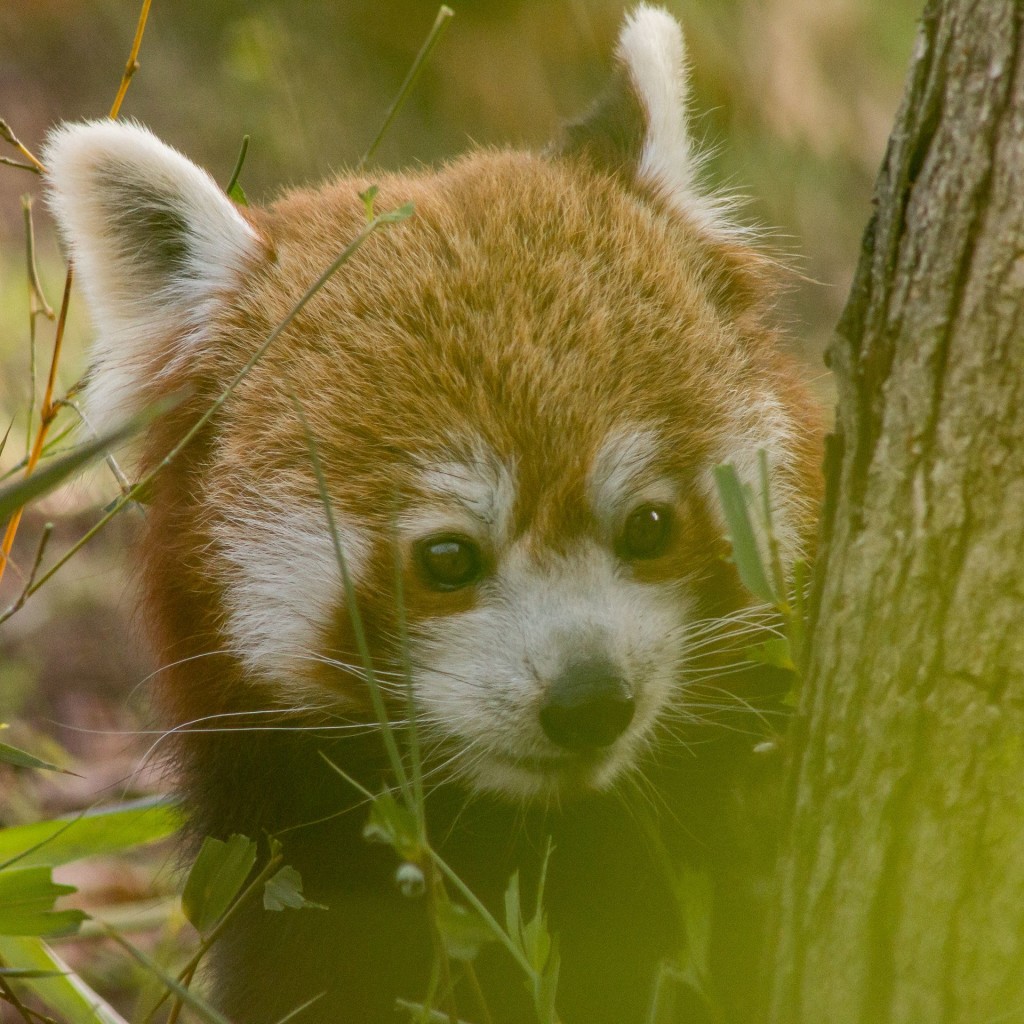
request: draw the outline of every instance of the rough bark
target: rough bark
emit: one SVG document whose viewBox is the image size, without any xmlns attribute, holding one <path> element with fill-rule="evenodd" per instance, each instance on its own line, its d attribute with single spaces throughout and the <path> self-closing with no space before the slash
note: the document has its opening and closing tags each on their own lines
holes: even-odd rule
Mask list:
<svg viewBox="0 0 1024 1024">
<path fill-rule="evenodd" d="M 788 841 L 781 863 L 769 1013 L 772 1024 L 995 1022 L 1024 1020 L 1024 4 L 1019 0 L 933 0 L 925 11 L 903 103 L 876 188 L 876 211 L 865 237 L 858 275 L 831 354 L 839 389 L 838 425 L 828 462 L 830 485 L 810 670 L 793 744 Z"/>
</svg>

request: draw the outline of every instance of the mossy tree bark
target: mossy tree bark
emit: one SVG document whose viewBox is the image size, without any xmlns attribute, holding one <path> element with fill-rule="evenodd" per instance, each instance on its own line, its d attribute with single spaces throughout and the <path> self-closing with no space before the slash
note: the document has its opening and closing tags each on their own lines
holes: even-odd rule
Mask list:
<svg viewBox="0 0 1024 1024">
<path fill-rule="evenodd" d="M 876 188 L 876 204 L 851 297 L 830 354 L 839 387 L 838 427 L 828 460 L 829 485 L 813 640 L 805 697 L 793 737 L 789 827 L 780 870 L 768 1018 L 775 1024 L 927 1024 L 1024 1021 L 1024 4 L 1019 0 L 931 0 L 924 14 L 906 92 Z"/>
</svg>

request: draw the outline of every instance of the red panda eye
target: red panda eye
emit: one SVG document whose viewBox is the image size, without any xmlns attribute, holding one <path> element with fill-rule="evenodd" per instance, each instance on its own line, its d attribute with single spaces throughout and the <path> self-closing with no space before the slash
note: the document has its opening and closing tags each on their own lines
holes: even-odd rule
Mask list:
<svg viewBox="0 0 1024 1024">
<path fill-rule="evenodd" d="M 664 553 L 671 539 L 672 531 L 672 510 L 665 506 L 646 504 L 638 507 L 627 518 L 617 545 L 618 555 L 629 560 L 655 559 Z"/>
<path fill-rule="evenodd" d="M 440 536 L 426 539 L 418 543 L 415 548 L 417 564 L 426 583 L 434 589 L 448 591 L 463 588 L 477 581 L 481 577 L 483 559 L 476 543 L 462 536 Z"/>
</svg>

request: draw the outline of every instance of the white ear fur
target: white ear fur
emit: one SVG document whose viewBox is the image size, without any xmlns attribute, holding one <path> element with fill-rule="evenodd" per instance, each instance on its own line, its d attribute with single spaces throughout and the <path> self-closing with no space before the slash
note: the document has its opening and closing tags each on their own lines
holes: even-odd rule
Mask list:
<svg viewBox="0 0 1024 1024">
<path fill-rule="evenodd" d="M 735 235 L 740 229 L 728 221 L 729 199 L 701 191 L 698 180 L 703 158 L 695 150 L 687 125 L 690 93 L 688 60 L 682 30 L 678 22 L 664 9 L 643 4 L 628 15 L 619 37 L 616 56 L 626 73 L 646 116 L 645 136 L 636 175 L 638 181 L 651 187 L 682 212 L 706 230 L 717 235 Z"/>
<path fill-rule="evenodd" d="M 50 201 L 97 330 L 86 402 L 90 424 L 103 429 L 128 416 L 153 396 L 153 384 L 194 355 L 211 314 L 262 245 L 256 233 L 209 175 L 140 125 L 109 120 L 60 126 L 49 135 L 43 154 L 51 183 Z"/>
</svg>

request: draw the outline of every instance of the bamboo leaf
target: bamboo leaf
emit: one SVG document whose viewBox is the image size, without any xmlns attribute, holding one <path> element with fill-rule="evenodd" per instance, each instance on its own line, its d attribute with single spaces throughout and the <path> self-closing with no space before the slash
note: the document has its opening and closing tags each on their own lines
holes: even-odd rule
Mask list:
<svg viewBox="0 0 1024 1024">
<path fill-rule="evenodd" d="M 728 464 L 715 466 L 713 471 L 732 547 L 734 561 L 742 582 L 759 599 L 773 605 L 777 604 L 777 597 L 771 584 L 757 542 L 749 512 L 747 494 L 733 465 Z"/>
<path fill-rule="evenodd" d="M 50 868 L 41 866 L 0 870 L 0 935 L 23 936 L 61 935 L 75 933 L 87 915 L 79 910 L 54 911 L 53 906 L 59 897 L 76 891 L 74 887 L 53 882 Z"/>
<path fill-rule="evenodd" d="M 28 768 L 53 771 L 64 774 L 73 774 L 65 769 L 37 757 L 19 748 L 0 742 L 0 762 L 23 768 Z"/>
<path fill-rule="evenodd" d="M 37 938 L 0 936 L 0 959 L 12 969 L 23 973 L 18 986 L 28 990 L 45 1005 L 62 1024 L 126 1024 L 125 1020 L 104 1000 L 73 972 L 47 944 Z M 39 972 L 35 978 L 30 975 L 32 971 Z"/>
<path fill-rule="evenodd" d="M 151 797 L 112 806 L 100 808 L 81 814 L 0 829 L 0 869 L 15 862 L 21 866 L 46 865 L 55 866 L 91 856 L 118 852 L 163 839 L 179 830 L 182 824 L 182 817 L 175 803 L 167 797 Z"/>
<path fill-rule="evenodd" d="M 201 934 L 206 932 L 221 918 L 240 891 L 256 862 L 257 852 L 256 844 L 246 836 L 235 834 L 225 842 L 212 837 L 206 837 L 186 880 L 182 895 L 182 908 L 188 920 Z"/>
</svg>

